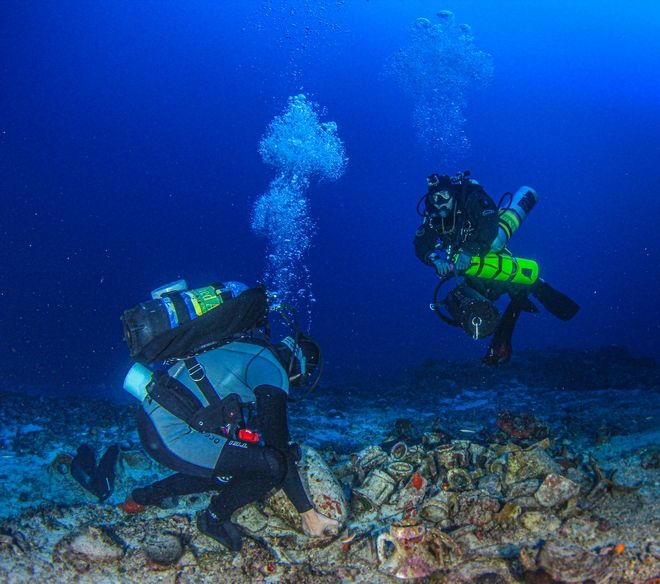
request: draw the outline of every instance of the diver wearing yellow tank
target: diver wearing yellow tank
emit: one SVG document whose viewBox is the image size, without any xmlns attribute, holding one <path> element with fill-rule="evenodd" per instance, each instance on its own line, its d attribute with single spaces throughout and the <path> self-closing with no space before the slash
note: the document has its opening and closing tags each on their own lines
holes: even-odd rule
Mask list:
<svg viewBox="0 0 660 584">
<path fill-rule="evenodd" d="M 470 177 L 469 170 L 454 176 L 432 174 L 427 179 L 427 191 L 418 202 L 417 211 L 424 221 L 415 234 L 414 243 L 416 255 L 423 263 L 433 266 L 441 281 L 437 288 L 432 308 L 445 323 L 461 327 L 476 340 L 494 335 L 483 361 L 489 365 L 498 365 L 509 361 L 512 352 L 511 339 L 516 322 L 522 311 L 539 312 L 529 298 L 532 293 L 552 314 L 563 320 L 571 319 L 578 310 L 577 304 L 539 278 L 538 266 L 535 260 L 515 257 L 505 248 L 509 239 L 525 219 L 539 198 L 533 188 L 523 186 L 511 197 L 506 206 L 500 209 L 477 181 Z M 443 301 L 437 302 L 438 288 L 453 275 L 463 275 L 463 282 L 458 284 Z M 494 302 L 503 294 L 509 294 L 510 302 L 501 318 Z M 446 310 L 450 316 L 444 315 L 440 309 Z"/>
</svg>

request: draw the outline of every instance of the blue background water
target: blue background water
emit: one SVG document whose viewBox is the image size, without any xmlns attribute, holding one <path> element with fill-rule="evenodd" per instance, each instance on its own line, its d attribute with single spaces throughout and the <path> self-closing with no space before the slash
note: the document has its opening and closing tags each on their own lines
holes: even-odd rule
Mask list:
<svg viewBox="0 0 660 584">
<path fill-rule="evenodd" d="M 328 380 L 355 380 L 435 357 L 479 359 L 486 346 L 440 324 L 427 308 L 436 278 L 414 258 L 411 240 L 419 221 L 414 209 L 430 172 L 469 168 L 494 198 L 525 183 L 537 188 L 541 201 L 511 244 L 514 253 L 539 260 L 544 277 L 583 305 L 578 318 L 565 324 L 544 313 L 521 317 L 514 348 L 627 344 L 636 354 L 655 355 L 659 338 L 657 218 L 660 212 L 660 5 L 650 1 L 446 1 L 383 0 L 336 2 L 114 2 L 3 2 L 0 11 L 0 141 L 1 245 L 0 250 L 0 357 L 6 389 L 35 388 L 84 392 L 117 390 L 130 361 L 121 339 L 120 312 L 147 298 L 151 288 L 183 276 L 194 286 L 222 278 L 256 282 L 263 274 L 265 242 L 250 232 L 250 211 L 257 196 L 266 190 L 274 172 L 261 161 L 256 146 L 272 117 L 281 113 L 289 96 L 302 91 L 327 109 L 327 118 L 336 121 L 350 159 L 347 173 L 336 183 L 313 184 L 309 192 L 318 229 L 309 258 L 316 298 L 313 331 L 326 351 Z M 495 75 L 489 86 L 469 93 L 466 132 L 473 145 L 469 156 L 451 168 L 440 168 L 415 145 L 411 101 L 382 69 L 387 58 L 407 42 L 409 25 L 419 16 L 431 18 L 442 8 L 471 25 L 477 46 L 494 57 Z"/>
</svg>

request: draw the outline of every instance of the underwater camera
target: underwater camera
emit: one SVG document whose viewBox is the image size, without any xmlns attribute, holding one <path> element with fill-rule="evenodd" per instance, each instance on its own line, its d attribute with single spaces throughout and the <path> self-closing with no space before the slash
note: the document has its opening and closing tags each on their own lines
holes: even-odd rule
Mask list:
<svg viewBox="0 0 660 584">
<path fill-rule="evenodd" d="M 489 336 L 495 332 L 500 320 L 500 315 L 496 306 L 490 301 L 473 289 L 462 283 L 450 291 L 444 300 L 439 303 L 435 300 L 431 307 L 442 320 L 448 324 L 463 328 L 473 339 L 478 340 Z M 440 312 L 440 307 L 444 307 L 450 316 L 448 316 Z M 436 288 L 436 296 L 440 289 Z"/>
</svg>

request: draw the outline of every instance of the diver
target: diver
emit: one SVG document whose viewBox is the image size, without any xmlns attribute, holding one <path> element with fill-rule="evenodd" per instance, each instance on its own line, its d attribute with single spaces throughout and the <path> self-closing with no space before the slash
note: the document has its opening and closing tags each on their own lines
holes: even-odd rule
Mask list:
<svg viewBox="0 0 660 584">
<path fill-rule="evenodd" d="M 304 489 L 296 464 L 300 457 L 300 448 L 290 441 L 287 413 L 289 387 L 303 387 L 321 362 L 320 348 L 311 338 L 299 332 L 275 345 L 261 339 L 244 337 L 183 360 L 178 360 L 166 370 L 154 372 L 138 417 L 138 430 L 143 447 L 158 462 L 175 471 L 174 475 L 134 491 L 126 502 L 141 505 L 162 505 L 166 499 L 199 492 L 215 492 L 207 509 L 197 517 L 198 529 L 233 551 L 241 549 L 241 531 L 230 519 L 234 511 L 263 497 L 273 488 L 281 488 L 301 515 L 304 533 L 316 537 L 338 532 L 338 522 L 323 515 L 314 509 Z"/>
<path fill-rule="evenodd" d="M 433 174 L 427 178 L 427 191 L 418 202 L 417 210 L 424 220 L 414 236 L 415 252 L 420 261 L 434 268 L 441 281 L 436 290 L 436 298 L 431 306 L 441 319 L 452 325 L 461 326 L 476 339 L 494 334 L 483 360 L 485 364 L 495 366 L 509 362 L 512 352 L 512 337 L 519 315 L 524 311 L 534 313 L 539 311 L 528 297 L 533 294 L 550 313 L 563 320 L 568 320 L 574 316 L 579 308 L 572 300 L 537 277 L 531 277 L 523 284 L 519 283 L 523 278 L 506 278 L 502 281 L 498 279 L 504 270 L 503 264 L 517 267 L 517 263 L 505 246 L 509 238 L 536 203 L 537 195 L 533 189 L 524 186 L 511 198 L 508 208 L 501 210 L 478 182 L 466 171 L 453 176 Z M 457 279 L 457 286 L 442 303 L 436 303 L 438 289 L 454 275 Z M 509 294 L 510 302 L 501 318 L 493 303 L 504 294 Z M 494 257 L 497 264 L 492 272 L 492 278 L 485 277 L 481 271 L 486 262 Z M 437 309 L 441 305 L 448 309 L 453 318 L 446 317 Z M 458 274 L 463 275 L 463 283 L 458 283 Z M 477 263 L 479 268 L 471 270 Z"/>
</svg>

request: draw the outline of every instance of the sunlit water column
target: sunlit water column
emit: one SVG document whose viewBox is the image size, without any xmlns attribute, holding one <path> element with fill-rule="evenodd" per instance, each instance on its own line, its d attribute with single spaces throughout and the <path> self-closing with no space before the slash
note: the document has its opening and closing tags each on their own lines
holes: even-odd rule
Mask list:
<svg viewBox="0 0 660 584">
<path fill-rule="evenodd" d="M 314 299 L 309 268 L 306 262 L 306 254 L 310 246 L 315 230 L 315 222 L 311 216 L 307 193 L 312 180 L 337 180 L 344 172 L 348 161 L 343 143 L 337 136 L 337 125 L 333 122 L 320 122 L 318 105 L 307 100 L 305 95 L 300 94 L 289 98 L 287 107 L 283 114 L 274 118 L 260 143 L 259 150 L 264 162 L 275 167 L 278 175 L 271 183 L 267 192 L 261 195 L 255 203 L 252 219 L 252 230 L 267 238 L 267 259 L 264 280 L 269 290 L 276 298 L 276 302 L 293 306 L 301 317 L 307 318 L 302 324 L 309 327 Z"/>
<path fill-rule="evenodd" d="M 486 84 L 493 75 L 492 56 L 475 48 L 474 38 L 468 25 L 456 23 L 453 13 L 449 11 L 437 12 L 435 23 L 426 18 L 418 18 L 410 28 L 409 43 L 392 56 L 385 68 L 414 99 L 413 121 L 417 138 L 424 151 L 436 161 L 445 164 L 457 161 L 469 151 L 470 142 L 464 131 L 467 92 L 472 86 Z"/>
</svg>

